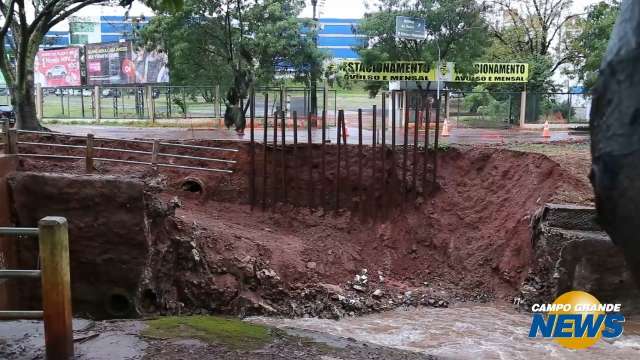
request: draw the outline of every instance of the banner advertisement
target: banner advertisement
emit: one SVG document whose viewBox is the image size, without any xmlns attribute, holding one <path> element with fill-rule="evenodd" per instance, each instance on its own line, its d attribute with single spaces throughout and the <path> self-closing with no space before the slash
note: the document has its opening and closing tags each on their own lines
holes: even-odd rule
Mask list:
<svg viewBox="0 0 640 360">
<path fill-rule="evenodd" d="M 87 85 L 131 84 L 135 82 L 135 71 L 133 63 L 131 60 L 131 45 L 128 41 L 121 43 L 107 43 L 89 44 L 85 45 L 85 54 L 87 70 Z"/>
<path fill-rule="evenodd" d="M 169 81 L 168 57 L 166 52 L 148 51 L 142 48 L 139 49 L 134 49 L 132 58 L 135 65 L 135 82 L 139 84 L 150 83 L 168 83 Z"/>
<path fill-rule="evenodd" d="M 426 62 L 406 61 L 384 62 L 366 65 L 359 61 L 343 61 L 339 69 L 347 79 L 356 80 L 392 81 L 396 80 L 415 81 L 437 81 L 436 68 Z M 495 83 L 502 82 L 506 83 L 527 82 L 529 66 L 524 63 L 477 63 L 473 65 L 474 71 L 470 74 L 464 74 L 456 72 L 454 63 L 448 62 L 441 65 L 439 80 L 447 82 L 472 82 Z"/>
<path fill-rule="evenodd" d="M 39 84 L 44 87 L 77 86 L 81 86 L 80 61 L 80 48 L 71 47 L 67 48 L 50 50 L 41 50 L 36 54 L 34 70 L 34 83 Z"/>
<path fill-rule="evenodd" d="M 86 44 L 87 85 L 129 84 L 164 83 L 169 82 L 168 58 L 166 53 L 154 51 L 147 51 L 142 48 L 138 49 L 134 49 L 131 42 L 115 43 Z"/>
</svg>

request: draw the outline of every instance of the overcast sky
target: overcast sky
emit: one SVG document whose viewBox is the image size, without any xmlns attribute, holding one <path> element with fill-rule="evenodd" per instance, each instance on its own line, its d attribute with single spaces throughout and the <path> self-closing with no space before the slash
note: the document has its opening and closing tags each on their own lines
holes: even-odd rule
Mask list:
<svg viewBox="0 0 640 360">
<path fill-rule="evenodd" d="M 365 3 L 368 0 L 317 0 L 320 2 L 324 1 L 325 4 L 322 9 L 322 13 L 320 17 L 329 18 L 362 18 L 365 11 Z M 580 12 L 587 6 L 600 0 L 574 0 L 573 9 L 574 12 Z M 312 13 L 311 0 L 306 0 L 307 4 L 309 4 L 302 14 L 303 17 L 311 17 Z M 374 2 L 369 0 L 369 4 Z"/>
<path fill-rule="evenodd" d="M 324 3 L 320 10 L 320 18 L 362 18 L 366 10 L 365 3 L 374 4 L 376 0 L 318 0 L 318 3 Z M 117 15 L 123 15 L 125 11 L 122 7 L 91 6 L 80 11 L 77 15 L 82 16 Z M 130 12 L 131 16 L 148 15 L 153 15 L 153 11 L 135 0 L 133 6 Z M 573 8 L 573 12 L 582 12 L 586 6 L 599 1 L 600 0 L 574 0 Z M 312 14 L 311 0 L 305 0 L 308 5 L 300 16 L 310 18 Z"/>
</svg>

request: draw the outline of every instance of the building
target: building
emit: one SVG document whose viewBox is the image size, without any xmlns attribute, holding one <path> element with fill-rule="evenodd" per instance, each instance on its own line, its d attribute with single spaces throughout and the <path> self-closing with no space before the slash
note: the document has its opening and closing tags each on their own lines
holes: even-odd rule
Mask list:
<svg viewBox="0 0 640 360">
<path fill-rule="evenodd" d="M 43 44 L 43 48 L 50 48 L 97 43 L 116 42 L 133 39 L 135 30 L 146 25 L 153 16 L 140 14 L 135 16 L 115 15 L 87 16 L 74 16 L 69 18 L 67 23 L 47 33 Z M 355 34 L 360 19 L 346 19 L 328 18 L 319 20 L 318 47 L 327 50 L 334 59 L 355 59 L 359 56 L 353 49 L 363 39 L 362 35 Z"/>
</svg>

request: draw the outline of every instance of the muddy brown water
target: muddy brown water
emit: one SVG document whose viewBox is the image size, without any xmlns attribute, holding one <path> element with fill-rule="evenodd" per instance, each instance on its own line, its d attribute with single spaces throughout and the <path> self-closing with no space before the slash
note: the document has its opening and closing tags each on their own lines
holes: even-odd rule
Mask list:
<svg viewBox="0 0 640 360">
<path fill-rule="evenodd" d="M 475 305 L 458 306 L 444 309 L 424 308 L 399 309 L 392 311 L 358 317 L 348 317 L 339 321 L 313 318 L 283 319 L 260 317 L 249 318 L 248 321 L 284 328 L 291 328 L 317 331 L 336 336 L 352 338 L 384 346 L 425 353 L 444 358 L 459 359 L 574 359 L 578 360 L 599 359 L 640 359 L 640 321 L 638 317 L 626 320 L 624 335 L 613 341 L 601 340 L 592 347 L 585 350 L 569 350 L 548 339 L 529 338 L 528 334 L 531 321 L 530 314 L 516 312 L 507 306 L 499 305 Z"/>
</svg>

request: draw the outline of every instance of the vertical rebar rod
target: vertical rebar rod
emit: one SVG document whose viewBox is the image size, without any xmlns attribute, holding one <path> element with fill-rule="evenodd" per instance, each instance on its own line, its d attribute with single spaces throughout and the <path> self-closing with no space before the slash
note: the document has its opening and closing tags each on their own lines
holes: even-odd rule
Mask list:
<svg viewBox="0 0 640 360">
<path fill-rule="evenodd" d="M 377 107 L 374 103 L 373 107 L 372 124 L 372 144 L 375 151 L 375 146 L 377 142 Z"/>
<path fill-rule="evenodd" d="M 402 178 L 402 188 L 403 198 L 402 205 L 404 208 L 404 204 L 406 201 L 407 190 L 406 181 L 407 172 L 408 142 L 408 125 L 409 115 L 408 96 L 405 96 L 405 100 L 404 107 L 405 111 L 404 118 L 404 125 L 403 148 L 403 155 Z"/>
<path fill-rule="evenodd" d="M 359 200 L 359 205 L 360 209 L 358 210 L 364 211 L 363 201 L 365 194 L 365 188 L 363 182 L 362 170 L 363 148 L 363 139 L 362 116 L 362 109 L 358 109 L 358 186 L 359 192 L 358 196 Z"/>
<path fill-rule="evenodd" d="M 323 207 L 325 206 L 325 201 L 326 191 L 325 187 L 326 175 L 325 147 L 326 139 L 326 110 L 323 110 L 322 114 L 321 133 L 322 131 L 321 142 L 322 140 L 321 147 L 321 176 L 320 180 L 321 190 L 320 198 L 321 198 L 320 202 L 320 206 Z"/>
<path fill-rule="evenodd" d="M 282 192 L 283 202 L 287 203 L 287 185 L 286 152 L 286 139 L 285 141 L 286 135 L 286 113 L 283 111 L 281 111 L 281 160 L 282 182 Z"/>
<path fill-rule="evenodd" d="M 433 167 L 433 180 L 434 190 L 436 183 L 437 169 L 439 140 L 439 127 L 441 108 L 440 110 L 441 103 L 439 98 L 437 101 L 436 116 L 435 123 L 434 144 Z"/>
<path fill-rule="evenodd" d="M 255 148 L 255 136 L 254 132 L 255 122 L 255 93 L 252 87 L 250 98 L 251 103 L 250 110 L 250 155 L 251 159 L 250 186 L 250 205 L 252 211 L 255 207 L 256 191 L 256 175 Z"/>
<path fill-rule="evenodd" d="M 417 180 L 417 167 L 418 159 L 417 161 L 418 144 L 420 108 L 421 104 L 421 99 L 419 96 L 416 100 L 416 106 L 414 110 L 414 133 L 413 149 L 412 172 L 412 191 L 416 192 Z"/>
<path fill-rule="evenodd" d="M 381 118 L 381 148 L 382 180 L 382 210 L 383 214 L 386 213 L 387 184 L 387 172 L 385 159 L 386 157 L 386 105 L 387 93 L 383 92 L 382 95 Z"/>
<path fill-rule="evenodd" d="M 273 191 L 272 195 L 273 199 L 273 205 L 275 205 L 279 199 L 279 196 L 277 186 L 277 179 L 276 175 L 277 173 L 277 169 L 276 154 L 278 146 L 278 119 L 279 111 L 275 111 L 274 114 L 273 128 L 274 126 L 273 135 L 273 145 L 272 158 L 273 178 L 272 183 L 273 187 Z"/>
<path fill-rule="evenodd" d="M 265 210 L 266 208 L 267 186 L 267 169 L 268 153 L 267 149 L 268 135 L 268 93 L 264 92 L 264 108 L 263 131 L 263 169 L 262 198 L 262 209 Z"/>
<path fill-rule="evenodd" d="M 377 219 L 378 211 L 376 201 L 377 196 L 376 192 L 377 168 L 376 170 L 377 162 L 377 153 L 376 149 L 377 139 L 377 106 L 375 103 L 372 107 L 373 114 L 372 129 L 373 134 L 372 138 L 372 142 L 371 161 L 372 161 L 371 168 L 372 172 L 370 184 L 371 184 L 372 203 L 371 205 L 372 207 L 374 220 Z"/>
<path fill-rule="evenodd" d="M 297 154 L 297 143 L 298 145 L 297 134 L 298 129 L 297 122 L 297 111 L 294 110 L 292 113 L 293 121 L 293 153 L 292 168 L 296 171 L 298 167 Z M 296 192 L 294 191 L 292 195 L 292 197 L 291 201 L 295 204 L 296 200 Z M 295 179 L 295 174 L 294 177 Z"/>
<path fill-rule="evenodd" d="M 312 130 L 311 125 L 312 114 L 313 113 L 309 112 L 307 118 L 307 123 L 308 157 L 307 161 L 308 169 L 308 175 L 309 197 L 309 206 L 314 207 L 315 198 L 314 193 L 313 170 L 313 161 L 312 138 Z"/>
<path fill-rule="evenodd" d="M 335 181 L 336 193 L 336 211 L 339 210 L 340 204 L 340 174 L 341 152 L 341 123 L 343 119 L 344 114 L 343 110 L 339 110 L 336 129 L 337 149 L 336 177 Z"/>
<path fill-rule="evenodd" d="M 426 103 L 425 126 L 424 152 L 423 167 L 424 167 L 423 180 L 423 187 L 425 192 L 426 192 L 428 161 L 429 136 L 430 125 L 431 109 L 431 102 L 427 99 Z"/>
<path fill-rule="evenodd" d="M 394 153 L 395 153 L 396 138 L 396 92 L 394 91 L 393 90 L 391 94 L 392 98 L 391 106 L 392 108 L 392 112 L 391 116 L 392 122 L 391 126 L 392 130 L 391 137 L 391 148 Z"/>
</svg>

